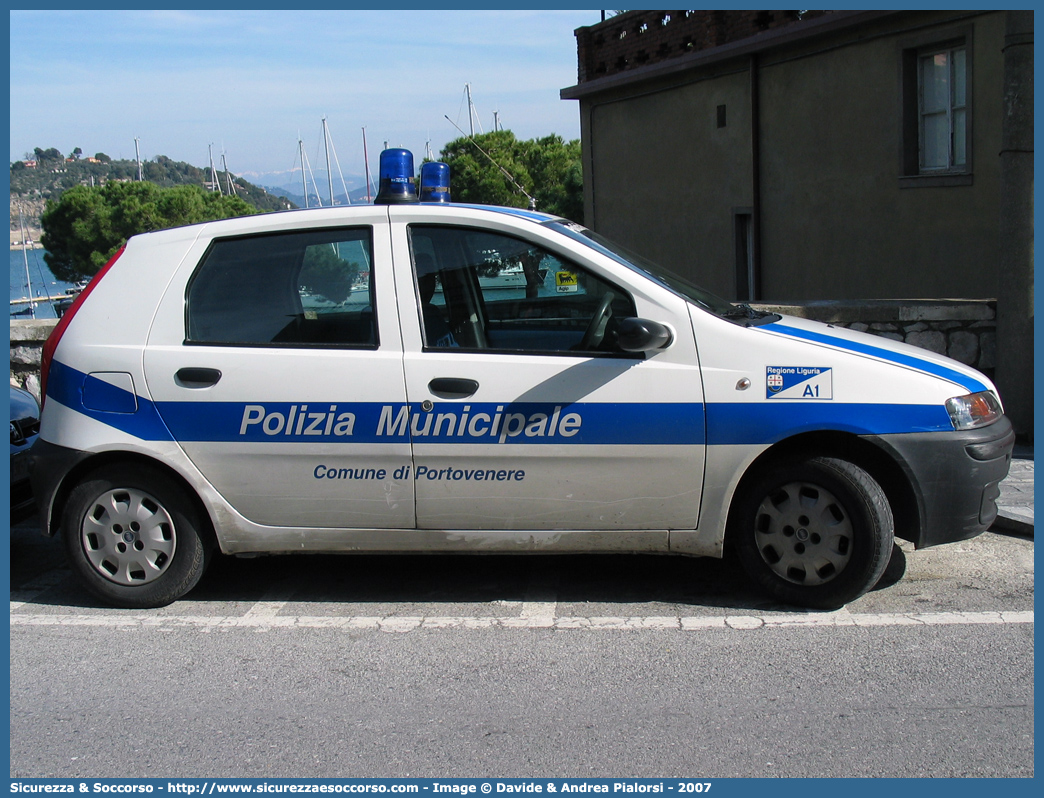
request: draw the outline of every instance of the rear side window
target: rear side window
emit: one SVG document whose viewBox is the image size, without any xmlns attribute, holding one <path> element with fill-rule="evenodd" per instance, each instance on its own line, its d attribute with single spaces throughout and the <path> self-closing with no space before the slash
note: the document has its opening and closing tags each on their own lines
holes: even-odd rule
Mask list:
<svg viewBox="0 0 1044 798">
<path fill-rule="evenodd" d="M 372 273 L 372 229 L 358 228 L 299 232 L 214 240 L 189 284 L 186 307 L 187 343 L 256 346 L 308 347 L 313 346 L 376 346 L 377 340 Z"/>
</svg>

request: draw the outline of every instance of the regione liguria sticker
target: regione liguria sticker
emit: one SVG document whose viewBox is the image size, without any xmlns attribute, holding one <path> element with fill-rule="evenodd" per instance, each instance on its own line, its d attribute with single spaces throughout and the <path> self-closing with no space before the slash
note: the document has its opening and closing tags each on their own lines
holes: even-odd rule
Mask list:
<svg viewBox="0 0 1044 798">
<path fill-rule="evenodd" d="M 826 400 L 832 399 L 832 369 L 828 367 L 788 366 L 767 366 L 766 375 L 766 398 L 771 399 Z"/>
</svg>

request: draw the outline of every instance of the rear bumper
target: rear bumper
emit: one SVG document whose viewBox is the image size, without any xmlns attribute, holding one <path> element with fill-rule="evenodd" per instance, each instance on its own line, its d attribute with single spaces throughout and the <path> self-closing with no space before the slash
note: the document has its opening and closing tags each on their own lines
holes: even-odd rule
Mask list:
<svg viewBox="0 0 1044 798">
<path fill-rule="evenodd" d="M 56 500 L 64 479 L 79 463 L 91 456 L 89 453 L 58 446 L 38 438 L 30 451 L 29 474 L 32 486 L 32 492 L 35 497 L 42 533 L 47 536 L 52 536 L 57 528 L 52 521 Z"/>
<path fill-rule="evenodd" d="M 971 538 L 986 530 L 996 518 L 999 483 L 1008 475 L 1015 438 L 1011 423 L 1005 416 L 989 426 L 973 430 L 936 433 L 919 433 L 872 436 L 872 440 L 891 453 L 906 473 L 916 498 L 919 516 L 918 533 L 913 541 L 917 549 Z"/>
</svg>

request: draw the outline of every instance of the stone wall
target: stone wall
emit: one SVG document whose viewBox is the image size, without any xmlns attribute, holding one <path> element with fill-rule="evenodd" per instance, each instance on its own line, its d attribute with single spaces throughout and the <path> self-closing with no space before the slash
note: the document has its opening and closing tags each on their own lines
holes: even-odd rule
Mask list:
<svg viewBox="0 0 1044 798">
<path fill-rule="evenodd" d="M 944 355 L 976 368 L 992 377 L 996 359 L 996 300 L 935 299 L 920 300 L 814 301 L 782 304 L 754 303 L 755 308 L 819 321 L 900 341 Z M 43 344 L 57 322 L 53 320 L 18 320 L 11 322 L 11 383 L 24 387 L 39 398 L 39 372 Z"/>
<path fill-rule="evenodd" d="M 10 324 L 10 380 L 11 384 L 23 387 L 39 399 L 40 395 L 40 368 L 43 346 L 47 338 L 57 323 L 55 319 L 48 320 L 12 320 Z"/>
<path fill-rule="evenodd" d="M 818 301 L 786 304 L 752 303 L 755 308 L 814 320 L 904 342 L 948 357 L 976 368 L 992 378 L 996 363 L 996 300 L 931 299 L 927 300 L 880 300 Z"/>
</svg>

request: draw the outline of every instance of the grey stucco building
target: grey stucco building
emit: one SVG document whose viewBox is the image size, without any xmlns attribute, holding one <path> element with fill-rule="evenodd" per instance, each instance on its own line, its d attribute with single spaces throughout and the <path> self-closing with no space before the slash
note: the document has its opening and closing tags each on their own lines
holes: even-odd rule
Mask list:
<svg viewBox="0 0 1044 798">
<path fill-rule="evenodd" d="M 1032 222 L 1032 12 L 992 11 L 809 11 L 632 11 L 578 31 L 578 85 L 561 90 L 562 98 L 579 101 L 584 164 L 586 224 L 732 300 L 792 301 L 955 297 L 997 300 L 997 379 L 1010 414 L 1024 436 L 1032 430 L 1033 227 Z"/>
</svg>

